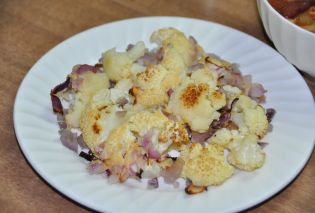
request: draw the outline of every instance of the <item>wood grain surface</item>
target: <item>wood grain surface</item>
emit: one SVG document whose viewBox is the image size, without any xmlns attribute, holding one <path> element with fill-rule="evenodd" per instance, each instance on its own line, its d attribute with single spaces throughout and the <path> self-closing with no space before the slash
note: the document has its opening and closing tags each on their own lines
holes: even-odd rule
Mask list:
<svg viewBox="0 0 315 213">
<path fill-rule="evenodd" d="M 257 12 L 256 1 L 252 0 L 139 0 L 112 0 L 104 1 L 96 0 L 90 1 L 84 0 L 0 0 L 0 99 L 0 136 L 1 140 L 0 149 L 0 212 L 89 212 L 90 210 L 70 200 L 55 190 L 39 177 L 27 162 L 20 150 L 15 136 L 12 117 L 15 96 L 19 85 L 28 71 L 37 60 L 50 49 L 65 39 L 75 34 L 92 27 L 117 20 L 134 17 L 163 15 L 192 17 L 217 22 L 238 29 L 251 35 L 268 44 L 272 45 L 265 34 Z M 313 155 L 302 172 L 292 183 L 279 193 L 265 202 L 246 211 L 250 212 L 315 212 L 315 204 L 314 200 L 315 190 L 315 159 Z M 307 75 L 303 75 L 313 93 L 315 96 L 315 79 Z"/>
</svg>

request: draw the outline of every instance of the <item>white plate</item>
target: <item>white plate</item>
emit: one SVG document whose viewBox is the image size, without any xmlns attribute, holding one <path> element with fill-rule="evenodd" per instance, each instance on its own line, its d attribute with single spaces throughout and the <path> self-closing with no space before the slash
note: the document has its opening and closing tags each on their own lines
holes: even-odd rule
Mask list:
<svg viewBox="0 0 315 213">
<path fill-rule="evenodd" d="M 150 17 L 125 20 L 107 24 L 94 28 L 74 36 L 61 43 L 46 54 L 33 66 L 24 79 L 17 94 L 14 109 L 14 124 L 17 138 L 23 152 L 30 163 L 39 174 L 50 184 L 62 193 L 76 201 L 95 210 L 111 212 L 234 212 L 248 208 L 272 196 L 293 180 L 305 165 L 313 149 L 315 134 L 315 110 L 313 98 L 306 84 L 295 68 L 274 50 L 251 36 L 230 28 L 217 24 L 205 21 L 193 19 L 172 17 Z M 95 64 L 103 51 L 113 47 L 123 49 L 130 43 L 143 39 L 149 46 L 148 37 L 154 30 L 166 26 L 173 26 L 196 38 L 206 51 L 214 53 L 232 62 L 240 63 L 243 74 L 252 74 L 253 81 L 262 83 L 268 91 L 266 107 L 272 107 L 276 109 L 277 113 L 273 121 L 274 130 L 262 140 L 271 143 L 265 148 L 267 159 L 263 168 L 251 173 L 239 172 L 222 185 L 217 187 L 209 187 L 208 192 L 194 196 L 188 196 L 181 190 L 163 186 L 156 190 L 146 190 L 142 185 L 131 182 L 119 185 L 111 185 L 101 176 L 89 175 L 86 170 L 86 165 L 84 161 L 62 145 L 58 138 L 58 129 L 55 116 L 52 112 L 49 93 L 51 88 L 63 81 L 73 65 L 81 63 Z"/>
</svg>

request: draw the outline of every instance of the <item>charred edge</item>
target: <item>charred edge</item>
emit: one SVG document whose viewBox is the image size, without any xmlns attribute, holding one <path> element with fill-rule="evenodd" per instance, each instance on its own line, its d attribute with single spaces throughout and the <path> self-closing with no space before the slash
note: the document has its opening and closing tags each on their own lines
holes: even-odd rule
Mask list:
<svg viewBox="0 0 315 213">
<path fill-rule="evenodd" d="M 59 98 L 56 94 L 61 91 L 70 87 L 71 87 L 70 77 L 68 75 L 66 79 L 63 83 L 59 84 L 52 89 L 50 93 L 51 98 L 52 106 L 54 112 L 57 113 L 63 114 L 63 107 L 61 102 Z"/>
<path fill-rule="evenodd" d="M 90 153 L 84 153 L 86 152 L 81 151 L 79 155 L 81 157 L 87 160 L 87 161 L 91 161 L 95 159 L 96 159 L 94 155 L 93 155 L 91 151 L 88 152 Z"/>
<path fill-rule="evenodd" d="M 115 81 L 110 80 L 109 83 L 110 83 L 109 87 L 110 89 L 116 87 L 114 86 L 118 83 Z"/>
<path fill-rule="evenodd" d="M 198 194 L 203 192 L 206 191 L 207 191 L 207 187 L 205 186 L 196 186 L 192 184 L 188 185 L 185 189 L 185 192 L 190 195 Z"/>
<path fill-rule="evenodd" d="M 189 125 L 187 124 L 185 124 L 185 128 L 187 132 L 189 140 L 191 141 L 192 139 L 192 131 Z"/>
<path fill-rule="evenodd" d="M 135 175 L 139 178 L 141 179 L 142 177 L 143 169 L 140 169 L 139 172 L 138 171 Z"/>
<path fill-rule="evenodd" d="M 266 114 L 268 122 L 271 123 L 272 120 L 276 112 L 275 109 L 271 108 L 269 108 L 266 110 Z"/>
</svg>

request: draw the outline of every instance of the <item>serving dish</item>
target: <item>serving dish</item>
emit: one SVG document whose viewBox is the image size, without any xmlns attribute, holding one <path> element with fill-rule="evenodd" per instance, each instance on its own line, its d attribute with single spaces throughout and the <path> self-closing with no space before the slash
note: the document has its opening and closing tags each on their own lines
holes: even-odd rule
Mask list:
<svg viewBox="0 0 315 213">
<path fill-rule="evenodd" d="M 269 4 L 268 0 L 257 0 L 258 10 L 266 32 L 268 36 L 274 44 L 276 48 L 288 61 L 294 65 L 299 69 L 315 77 L 315 33 L 306 30 L 302 28 L 291 22 L 279 13 Z"/>
</svg>

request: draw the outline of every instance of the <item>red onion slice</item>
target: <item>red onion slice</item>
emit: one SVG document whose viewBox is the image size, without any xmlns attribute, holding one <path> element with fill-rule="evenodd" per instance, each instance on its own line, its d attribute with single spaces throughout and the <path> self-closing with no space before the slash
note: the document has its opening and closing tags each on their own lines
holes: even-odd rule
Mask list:
<svg viewBox="0 0 315 213">
<path fill-rule="evenodd" d="M 71 81 L 71 87 L 74 91 L 78 91 L 81 86 L 83 83 L 84 79 L 81 77 L 79 77 Z"/>
<path fill-rule="evenodd" d="M 157 160 L 161 158 L 161 157 L 160 153 L 151 146 L 148 150 L 148 158 L 154 159 Z"/>
<path fill-rule="evenodd" d="M 133 44 L 128 44 L 128 45 L 126 49 L 127 52 L 133 49 L 135 45 Z"/>
<path fill-rule="evenodd" d="M 72 133 L 70 129 L 66 128 L 68 129 L 63 129 L 59 131 L 60 133 L 60 140 L 64 146 L 75 152 L 79 151 L 78 150 L 77 134 L 76 133 Z"/>
<path fill-rule="evenodd" d="M 79 65 L 78 68 L 74 69 L 72 73 L 72 74 L 76 74 L 80 75 L 82 74 L 90 71 L 96 73 L 97 71 L 97 67 L 86 64 L 82 64 L 84 65 Z"/>
<path fill-rule="evenodd" d="M 154 65 L 158 64 L 159 63 L 163 60 L 164 54 L 163 49 L 161 48 L 156 51 L 153 51 L 147 52 L 136 61 L 139 64 L 143 66 Z"/>
<path fill-rule="evenodd" d="M 66 129 L 67 127 L 67 125 L 65 121 L 64 115 L 60 113 L 57 113 L 57 122 L 58 124 L 60 129 Z"/>
<path fill-rule="evenodd" d="M 173 93 L 174 91 L 171 87 L 167 92 L 168 97 L 170 97 Z"/>
<path fill-rule="evenodd" d="M 205 133 L 201 133 L 193 131 L 192 132 L 192 142 L 195 143 L 202 143 L 204 142 L 214 134 L 215 130 L 214 130 L 211 128 L 209 128 L 208 131 L 204 132 Z"/>
<path fill-rule="evenodd" d="M 264 142 L 258 142 L 258 145 L 263 149 L 270 143 Z"/>
<path fill-rule="evenodd" d="M 249 93 L 248 95 L 253 99 L 259 103 L 261 103 L 265 101 L 265 97 L 264 94 L 266 91 L 262 85 L 262 84 L 257 83 L 253 83 L 251 86 L 251 90 L 250 88 Z"/>
<path fill-rule="evenodd" d="M 143 146 L 143 148 L 147 150 L 149 147 L 151 143 L 151 135 L 152 134 L 148 133 L 147 134 L 146 133 L 141 141 L 141 145 Z"/>
<path fill-rule="evenodd" d="M 53 111 L 57 113 L 63 114 L 63 109 L 62 104 L 59 98 L 56 94 L 59 92 L 64 90 L 65 89 L 69 88 L 70 84 L 70 77 L 66 77 L 68 78 L 62 83 L 53 88 L 50 93 L 52 103 Z"/>
<path fill-rule="evenodd" d="M 161 158 L 161 154 L 156 150 L 154 149 L 151 139 L 152 136 L 150 131 L 147 133 L 146 133 L 140 142 L 143 147 L 147 153 L 148 154 L 148 158 L 155 159 L 157 160 Z"/>
<path fill-rule="evenodd" d="M 136 163 L 131 163 L 133 164 L 129 165 L 129 172 L 130 176 L 137 176 L 138 171 L 139 171 L 138 167 Z"/>
<path fill-rule="evenodd" d="M 106 169 L 104 165 L 101 161 L 97 160 L 99 161 L 93 161 L 89 164 L 88 169 L 89 173 L 92 174 L 100 174 L 105 172 L 106 170 Z"/>
<path fill-rule="evenodd" d="M 153 179 L 148 180 L 148 188 L 152 188 L 150 189 L 154 188 L 158 188 L 159 187 L 159 183 L 157 178 L 153 178 Z"/>
<path fill-rule="evenodd" d="M 180 158 L 177 158 L 175 162 L 169 167 L 164 170 L 161 171 L 161 176 L 163 176 L 166 183 L 174 183 L 180 176 L 185 162 Z"/>
<path fill-rule="evenodd" d="M 88 147 L 85 142 L 83 138 L 83 135 L 81 134 L 77 137 L 77 141 L 79 145 L 82 149 L 88 148 Z"/>
</svg>

